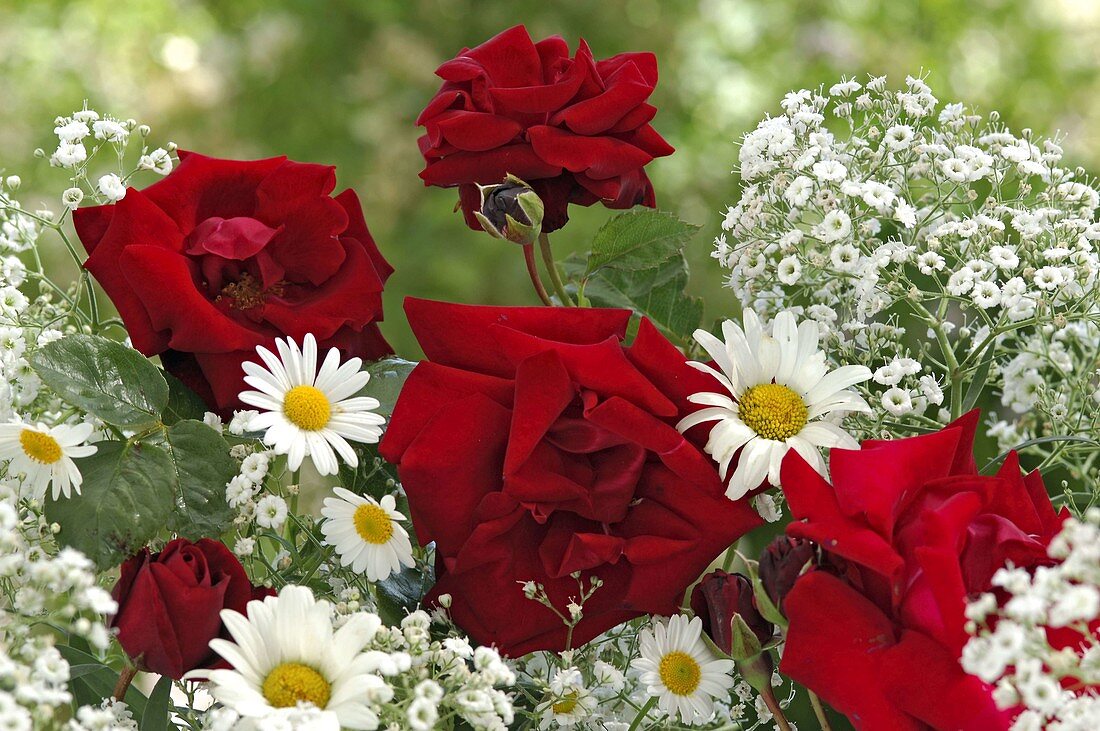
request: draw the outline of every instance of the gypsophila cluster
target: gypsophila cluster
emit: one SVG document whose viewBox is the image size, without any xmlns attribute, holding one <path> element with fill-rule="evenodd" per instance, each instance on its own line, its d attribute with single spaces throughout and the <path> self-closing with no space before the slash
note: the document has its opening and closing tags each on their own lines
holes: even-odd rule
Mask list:
<svg viewBox="0 0 1100 731">
<path fill-rule="evenodd" d="M 97 584 L 94 566 L 83 554 L 70 548 L 58 550 L 53 540 L 54 527 L 19 498 L 18 487 L 8 482 L 0 482 L 0 725 L 9 729 L 56 728 L 64 721 L 72 697 L 69 691 L 70 666 L 55 646 L 55 635 L 40 631 L 40 625 L 47 624 L 76 637 L 82 637 L 98 652 L 104 652 L 111 642 L 103 617 L 115 612 L 116 604 L 108 592 Z M 113 726 L 69 726 L 75 731 L 85 728 L 117 728 Z"/>
<path fill-rule="evenodd" d="M 961 414 L 981 397 L 1000 405 L 1003 442 L 1055 436 L 1080 437 L 1086 441 L 1043 441 L 1030 452 L 1057 462 L 1095 494 L 1097 471 L 1089 469 L 1100 429 L 1100 259 L 1097 185 L 1080 170 L 1063 167 L 1060 140 L 1041 138 L 1027 129 L 1012 132 L 993 113 L 984 118 L 957 104 L 941 104 L 923 79 L 908 77 L 901 91 L 889 88 L 883 76 L 843 81 L 829 88 L 791 92 L 781 101 L 782 114 L 764 120 L 744 138 L 739 154 L 739 171 L 744 185 L 740 200 L 728 209 L 713 255 L 729 270 L 728 284 L 743 304 L 767 318 L 787 308 L 821 323 L 829 357 L 839 363 L 865 363 L 876 375 L 863 389 L 877 416 L 863 423 L 864 435 L 905 434 Z M 1054 390 L 1045 384 L 1072 383 Z"/>
<path fill-rule="evenodd" d="M 1097 635 L 1100 611 L 1100 509 L 1091 508 L 1083 520 L 1068 519 L 1047 550 L 1055 564 L 1038 568 L 1032 573 L 1011 566 L 999 569 L 991 582 L 1006 597 L 1001 603 L 993 593 L 983 594 L 967 607 L 968 629 L 972 635 L 964 649 L 962 659 L 964 670 L 995 686 L 994 699 L 1000 708 L 1024 707 L 1012 728 L 1017 731 L 1048 729 L 1060 731 L 1086 731 L 1094 728 L 1100 713 L 1100 639 Z"/>
<path fill-rule="evenodd" d="M 71 185 L 62 195 L 62 206 L 70 210 L 80 206 L 87 196 L 97 204 L 114 203 L 125 197 L 127 185 L 135 174 L 146 171 L 162 176 L 169 175 L 176 162 L 176 144 L 169 143 L 163 147 L 151 148 L 148 143 L 151 128 L 132 119 L 117 119 L 90 109 L 86 107 L 70 115 L 56 118 L 53 130 L 58 142 L 57 147 L 48 157 L 50 165 L 71 171 Z M 113 154 L 110 169 L 93 171 L 93 162 L 100 152 Z M 135 139 L 141 144 L 135 153 L 131 145 Z M 37 154 L 44 157 L 47 153 L 40 149 Z"/>
</svg>

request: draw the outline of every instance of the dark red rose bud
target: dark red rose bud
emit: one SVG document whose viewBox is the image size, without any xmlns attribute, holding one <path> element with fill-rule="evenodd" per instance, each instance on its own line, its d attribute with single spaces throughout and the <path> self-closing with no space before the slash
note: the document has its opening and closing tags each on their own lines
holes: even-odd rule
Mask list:
<svg viewBox="0 0 1100 731">
<path fill-rule="evenodd" d="M 530 244 L 537 240 L 541 232 L 544 210 L 543 202 L 527 183 L 512 175 L 506 175 L 502 184 L 490 186 L 479 186 L 481 197 L 481 210 L 474 214 L 483 229 L 495 238 L 502 238 L 523 245 Z"/>
<path fill-rule="evenodd" d="M 739 574 L 717 570 L 703 577 L 692 592 L 691 607 L 695 614 L 702 619 L 705 632 L 722 651 L 738 660 L 744 660 L 760 653 L 760 647 L 772 639 L 774 626 L 761 615 L 754 602 L 752 584 L 747 578 Z"/>
<path fill-rule="evenodd" d="M 271 590 L 253 586 L 237 558 L 221 543 L 206 538 L 193 543 L 182 538 L 169 542 L 161 552 L 152 555 L 146 548 L 122 564 L 120 578 L 111 593 L 120 606 L 112 622 L 124 650 L 139 668 L 178 679 L 191 670 L 219 665 L 219 658 L 209 649 L 209 641 L 225 633 L 220 617 L 221 609 L 231 609 L 245 614 L 248 601 L 271 594 Z"/>
<path fill-rule="evenodd" d="M 759 560 L 759 574 L 762 585 L 769 598 L 776 607 L 782 610 L 781 604 L 794 585 L 806 564 L 814 557 L 815 549 L 812 543 L 803 539 L 780 535 L 774 539 L 762 553 Z"/>
</svg>

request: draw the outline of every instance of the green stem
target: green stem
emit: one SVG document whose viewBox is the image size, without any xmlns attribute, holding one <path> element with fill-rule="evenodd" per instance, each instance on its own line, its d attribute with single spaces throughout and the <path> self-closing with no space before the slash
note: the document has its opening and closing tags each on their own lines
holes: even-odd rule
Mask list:
<svg viewBox="0 0 1100 731">
<path fill-rule="evenodd" d="M 821 731 L 832 731 L 831 726 L 829 722 L 823 705 L 819 697 L 811 690 L 807 689 L 807 693 L 815 715 L 817 718 Z"/>
<path fill-rule="evenodd" d="M 933 331 L 949 371 L 952 419 L 956 419 L 961 416 L 963 397 L 962 389 L 963 375 L 954 351 L 938 317 L 934 317 L 921 303 L 916 303 L 915 307 L 919 314 Z"/>
<path fill-rule="evenodd" d="M 643 706 L 639 710 L 627 731 L 636 731 L 648 713 L 656 704 L 658 700 L 656 696 L 651 696 Z"/>
<path fill-rule="evenodd" d="M 544 305 L 553 307 L 553 303 L 548 294 L 540 278 L 536 264 L 533 244 L 523 245 L 524 258 L 529 276 L 537 294 Z"/>
<path fill-rule="evenodd" d="M 549 238 L 546 233 L 540 233 L 539 238 L 539 242 L 544 264 L 549 274 L 555 292 L 563 304 L 567 306 L 574 306 L 574 302 L 566 291 L 556 264 Z"/>
</svg>

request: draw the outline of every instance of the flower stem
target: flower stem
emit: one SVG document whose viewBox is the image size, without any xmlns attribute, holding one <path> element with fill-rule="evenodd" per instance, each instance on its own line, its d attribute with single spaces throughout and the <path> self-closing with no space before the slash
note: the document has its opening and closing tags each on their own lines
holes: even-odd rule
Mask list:
<svg viewBox="0 0 1100 731">
<path fill-rule="evenodd" d="M 643 706 L 639 710 L 627 731 L 636 731 L 640 726 L 642 722 L 650 710 L 655 706 L 658 699 L 656 696 L 651 696 Z"/>
<path fill-rule="evenodd" d="M 555 292 L 563 304 L 567 306 L 574 306 L 574 302 L 566 291 L 560 276 L 554 257 L 550 241 L 546 233 L 540 233 L 539 238 L 539 242 L 544 264 L 549 274 Z"/>
<path fill-rule="evenodd" d="M 126 693 L 131 683 L 139 671 L 131 665 L 127 664 L 120 672 L 120 676 L 113 692 L 113 697 L 119 701 L 124 701 Z"/>
<path fill-rule="evenodd" d="M 832 731 L 831 726 L 829 722 L 823 705 L 819 697 L 812 691 L 807 688 L 807 693 L 815 715 L 817 718 L 821 731 Z"/>
<path fill-rule="evenodd" d="M 760 692 L 761 696 L 765 702 L 766 705 L 773 715 L 776 726 L 780 731 L 792 731 L 791 727 L 780 706 L 769 683 Z"/>
<path fill-rule="evenodd" d="M 539 275 L 535 259 L 534 244 L 527 244 L 523 246 L 524 255 L 528 273 L 535 290 L 543 304 L 549 306 L 553 306 L 553 303 L 548 294 L 543 284 Z"/>
</svg>

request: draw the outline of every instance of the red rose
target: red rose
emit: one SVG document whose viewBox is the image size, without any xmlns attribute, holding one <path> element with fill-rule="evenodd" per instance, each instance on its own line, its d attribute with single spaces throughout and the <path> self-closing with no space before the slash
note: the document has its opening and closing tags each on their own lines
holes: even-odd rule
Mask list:
<svg viewBox="0 0 1100 731">
<path fill-rule="evenodd" d="M 605 582 L 586 603 L 571 642 L 577 647 L 617 624 L 643 614 L 676 614 L 686 589 L 718 554 L 761 520 L 745 502 L 728 501 L 712 460 L 674 428 L 689 407 L 686 396 L 706 388 L 708 377 L 686 366 L 684 356 L 644 319 L 632 346 L 623 348 L 629 310 L 466 306 L 412 299 L 405 301 L 409 322 L 428 358 L 414 369 L 403 388 L 380 452 L 396 465 L 409 499 L 411 517 L 421 543 L 436 541 L 438 581 L 428 598 L 451 594 L 453 619 L 480 643 L 495 644 L 511 656 L 541 649 L 560 650 L 566 646 L 567 630 L 555 613 L 524 596 L 522 582 L 540 582 L 559 612 L 580 593 L 571 573 L 582 572 L 585 589 L 591 576 Z"/>
<path fill-rule="evenodd" d="M 511 28 L 474 49 L 467 49 L 435 71 L 445 82 L 416 122 L 427 130 L 418 142 L 427 165 L 420 175 L 427 185 L 458 187 L 468 226 L 481 230 L 472 213 L 481 207 L 477 184 L 496 184 L 509 172 L 529 183 L 545 202 L 544 231 L 553 231 L 566 224 L 568 203 L 590 206 L 600 200 L 610 208 L 623 209 L 639 204 L 655 208 L 654 192 L 643 167 L 654 158 L 668 155 L 675 151 L 649 124 L 657 109 L 646 102 L 657 82 L 657 62 L 652 53 L 625 53 L 597 62 L 583 39 L 574 57 L 570 58 L 567 43 L 557 35 L 534 44 L 523 25 Z"/>
<path fill-rule="evenodd" d="M 299 340 L 313 332 L 320 348 L 338 347 L 344 356 L 373 360 L 391 352 L 376 323 L 382 319 L 382 287 L 392 269 L 379 252 L 366 227 L 357 195 L 351 189 L 331 198 L 336 176 L 333 167 L 292 162 L 283 157 L 254 161 L 221 160 L 180 151 L 180 166 L 163 180 L 143 190 L 130 189 L 118 204 L 76 209 L 73 224 L 89 254 L 86 265 L 116 305 L 136 349 L 147 355 L 160 355 L 165 368 L 195 390 L 214 409 L 224 413 L 239 405 L 238 396 L 243 387 L 242 361 L 254 358 L 256 345 L 272 346 L 276 337 L 288 336 Z"/>
<path fill-rule="evenodd" d="M 177 679 L 193 669 L 212 667 L 220 661 L 209 647 L 209 641 L 220 636 L 224 631 L 219 614 L 222 609 L 231 609 L 245 614 L 248 601 L 275 593 L 269 589 L 253 587 L 239 561 L 225 546 L 215 540 L 203 539 L 193 543 L 184 539 L 176 539 L 167 544 L 161 552 L 151 555 L 147 548 L 122 564 L 120 577 L 112 592 L 119 609 L 112 621 L 112 627 L 117 628 L 119 641 L 126 653 L 143 669 Z"/>
<path fill-rule="evenodd" d="M 958 661 L 967 638 L 964 611 L 967 599 L 991 589 L 990 577 L 1007 561 L 1026 568 L 1049 562 L 1045 549 L 1066 516 L 1056 514 L 1038 472 L 1022 478 L 1017 457 L 1012 454 L 995 477 L 978 475 L 971 450 L 979 415 L 975 410 L 941 431 L 908 439 L 864 442 L 862 451 L 833 449 L 830 458 L 831 486 L 794 452 L 784 462 L 781 483 L 796 521 L 787 526 L 788 535 L 813 540 L 824 549 L 826 566 L 801 575 L 783 604 L 790 624 L 780 670 L 820 695 L 861 729 L 969 729 L 985 731 L 1009 728 L 1012 715 L 995 707 L 990 686 L 964 672 Z"/>
<path fill-rule="evenodd" d="M 702 578 L 692 591 L 690 605 L 693 613 L 702 620 L 704 632 L 727 656 L 733 654 L 734 633 L 731 624 L 739 616 L 761 645 L 766 645 L 773 637 L 775 626 L 761 615 L 755 603 L 752 584 L 745 576 L 719 569 L 711 572 Z"/>
</svg>

